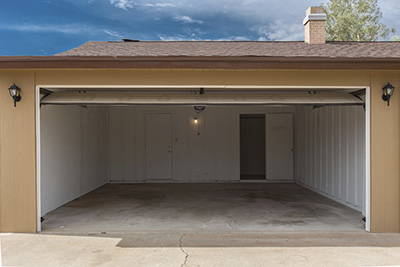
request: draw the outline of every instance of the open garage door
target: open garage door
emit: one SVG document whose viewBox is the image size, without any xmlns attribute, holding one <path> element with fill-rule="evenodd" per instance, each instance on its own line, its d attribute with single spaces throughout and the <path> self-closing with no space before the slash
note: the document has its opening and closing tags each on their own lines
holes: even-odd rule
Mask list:
<svg viewBox="0 0 400 267">
<path fill-rule="evenodd" d="M 120 93 L 95 92 L 86 91 L 82 92 L 56 92 L 50 94 L 41 101 L 42 105 L 66 105 L 70 104 L 87 105 L 184 105 L 296 105 L 300 104 L 307 105 L 363 105 L 363 101 L 352 94 L 346 93 L 308 93 L 296 94 L 290 93 L 286 94 L 268 93 L 251 93 L 253 94 L 223 93 L 191 94 L 146 93 L 134 93 L 130 92 Z"/>
<path fill-rule="evenodd" d="M 246 90 L 173 90 L 169 88 L 153 90 L 100 90 L 94 87 L 86 89 L 52 88 L 41 91 L 42 98 L 38 110 L 40 121 L 40 158 L 38 168 L 40 172 L 39 215 L 44 217 L 43 229 L 57 231 L 62 226 L 70 231 L 96 231 L 100 229 L 113 231 L 116 225 L 123 230 L 168 230 L 173 228 L 191 230 L 205 229 L 272 230 L 327 230 L 332 229 L 351 230 L 362 229 L 362 219 L 366 210 L 366 123 L 362 89 L 320 90 Z"/>
</svg>

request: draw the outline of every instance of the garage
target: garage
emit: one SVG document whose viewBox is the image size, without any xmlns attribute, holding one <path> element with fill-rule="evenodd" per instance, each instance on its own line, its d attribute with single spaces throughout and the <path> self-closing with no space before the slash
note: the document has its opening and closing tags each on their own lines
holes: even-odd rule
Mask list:
<svg viewBox="0 0 400 267">
<path fill-rule="evenodd" d="M 58 54 L 46 56 L 0 56 L 0 123 L 0 200 L 0 231 L 13 233 L 46 231 L 95 232 L 114 230 L 169 229 L 173 227 L 192 230 L 234 229 L 263 231 L 288 230 L 364 230 L 376 233 L 398 233 L 400 228 L 399 100 L 400 68 L 399 42 L 330 42 L 325 39 L 324 21 L 319 8 L 310 8 L 304 22 L 305 41 L 147 41 L 132 39 L 117 41 L 92 41 Z"/>
<path fill-rule="evenodd" d="M 271 231 L 302 230 L 368 230 L 368 207 L 369 203 L 367 153 L 368 134 L 366 125 L 368 108 L 366 87 L 272 86 L 192 85 L 94 86 L 37 86 L 40 102 L 38 142 L 40 146 L 38 208 L 38 218 L 44 218 L 37 229 L 45 231 L 94 232 L 157 230 L 186 230 L 190 231 L 211 230 Z"/>
</svg>

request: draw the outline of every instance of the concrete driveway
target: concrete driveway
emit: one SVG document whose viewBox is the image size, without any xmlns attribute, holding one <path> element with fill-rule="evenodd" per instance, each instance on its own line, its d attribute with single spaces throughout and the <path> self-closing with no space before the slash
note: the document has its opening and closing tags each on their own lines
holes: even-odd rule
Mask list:
<svg viewBox="0 0 400 267">
<path fill-rule="evenodd" d="M 3 266 L 161 266 L 204 266 L 208 267 L 215 266 L 353 266 L 393 266 L 400 265 L 400 234 L 371 234 L 361 231 L 347 231 L 320 232 L 316 231 L 286 232 L 185 232 L 152 232 L 126 232 L 71 234 L 0 234 L 1 242 L 2 262 Z"/>
</svg>

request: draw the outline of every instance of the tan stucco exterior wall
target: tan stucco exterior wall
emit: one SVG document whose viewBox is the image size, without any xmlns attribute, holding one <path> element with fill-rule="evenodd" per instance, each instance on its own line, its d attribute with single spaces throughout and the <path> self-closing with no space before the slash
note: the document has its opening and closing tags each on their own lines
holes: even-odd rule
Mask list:
<svg viewBox="0 0 400 267">
<path fill-rule="evenodd" d="M 34 91 L 35 85 L 33 72 L 18 71 L 20 72 L 0 72 L 0 178 L 0 232 L 35 232 L 36 228 L 36 167 L 35 124 Z M 14 108 L 12 99 L 9 95 L 8 89 L 14 82 L 23 89 L 23 98 L 21 102 L 17 104 L 17 108 Z"/>
<path fill-rule="evenodd" d="M 36 174 L 35 143 L 35 110 L 34 91 L 35 85 L 193 85 L 256 85 L 297 86 L 371 86 L 371 232 L 400 232 L 400 122 L 399 118 L 400 106 L 400 71 L 339 71 L 335 70 L 304 71 L 232 70 L 76 70 L 72 71 L 64 70 L 39 70 L 35 71 L 0 71 L 0 192 L 1 207 L 0 212 L 0 232 L 36 232 Z M 381 100 L 382 88 L 388 81 L 397 88 L 392 98 L 390 108 Z M 7 89 L 14 82 L 22 88 L 22 100 L 15 109 Z M 14 163 L 17 159 L 18 164 Z"/>
<path fill-rule="evenodd" d="M 400 73 L 394 73 L 376 72 L 371 75 L 371 232 L 400 232 L 400 203 L 400 185 L 400 168 L 399 164 L 400 156 L 400 101 L 400 91 L 393 95 L 389 108 L 381 99 L 382 92 L 381 89 L 389 81 L 400 90 Z"/>
</svg>

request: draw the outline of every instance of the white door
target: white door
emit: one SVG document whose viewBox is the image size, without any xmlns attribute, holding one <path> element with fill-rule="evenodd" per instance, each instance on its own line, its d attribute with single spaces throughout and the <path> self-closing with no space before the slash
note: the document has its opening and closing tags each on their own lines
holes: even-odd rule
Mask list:
<svg viewBox="0 0 400 267">
<path fill-rule="evenodd" d="M 293 114 L 267 114 L 266 117 L 266 176 L 267 180 L 293 180 Z"/>
<path fill-rule="evenodd" d="M 171 114 L 157 113 L 152 114 L 146 114 L 145 121 L 145 155 L 146 175 L 146 179 L 172 179 L 172 130 L 171 126 L 172 122 L 172 118 Z"/>
</svg>

